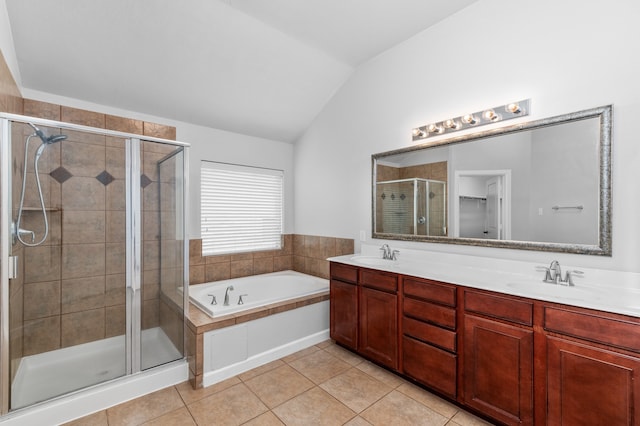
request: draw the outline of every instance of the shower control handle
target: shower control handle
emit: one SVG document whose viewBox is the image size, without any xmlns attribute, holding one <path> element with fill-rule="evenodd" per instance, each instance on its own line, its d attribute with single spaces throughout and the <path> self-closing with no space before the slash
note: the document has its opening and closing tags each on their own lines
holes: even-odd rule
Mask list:
<svg viewBox="0 0 640 426">
<path fill-rule="evenodd" d="M 247 294 L 241 294 L 243 295 L 239 295 L 238 303 L 236 304 L 241 305 L 245 304 L 244 303 L 243 297 L 245 297 L 249 295 Z"/>
<path fill-rule="evenodd" d="M 207 294 L 207 296 L 212 297 L 211 303 L 209 304 L 213 305 L 217 305 L 217 303 L 216 296 L 213 294 Z"/>
<path fill-rule="evenodd" d="M 14 245 L 18 236 L 29 235 L 31 236 L 31 243 L 35 242 L 35 232 L 33 231 L 17 227 L 16 223 L 14 221 L 11 225 L 11 230 L 13 235 L 14 241 Z"/>
</svg>

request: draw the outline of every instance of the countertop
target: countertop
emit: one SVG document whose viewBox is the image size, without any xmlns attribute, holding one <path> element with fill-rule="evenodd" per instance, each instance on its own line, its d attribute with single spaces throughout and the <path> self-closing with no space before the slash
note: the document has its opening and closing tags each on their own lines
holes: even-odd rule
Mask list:
<svg viewBox="0 0 640 426">
<path fill-rule="evenodd" d="M 382 260 L 378 247 L 368 247 L 363 245 L 361 254 L 330 257 L 329 261 L 433 280 L 512 295 L 633 316 L 640 317 L 640 274 L 635 273 L 583 268 L 573 268 L 562 265 L 562 274 L 564 278 L 565 271 L 579 269 L 583 274 L 574 276 L 574 286 L 569 286 L 544 282 L 545 271 L 540 271 L 540 266 L 550 266 L 525 262 L 461 255 L 454 255 L 403 249 L 397 261 Z"/>
</svg>

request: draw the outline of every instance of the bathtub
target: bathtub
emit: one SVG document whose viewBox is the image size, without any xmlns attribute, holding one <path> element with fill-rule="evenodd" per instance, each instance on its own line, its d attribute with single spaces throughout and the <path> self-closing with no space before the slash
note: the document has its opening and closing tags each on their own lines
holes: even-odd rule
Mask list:
<svg viewBox="0 0 640 426">
<path fill-rule="evenodd" d="M 201 353 L 196 354 L 196 359 L 202 357 L 202 386 L 206 387 L 329 339 L 329 280 L 291 271 L 279 272 L 189 286 L 189 296 L 192 304 L 212 317 L 210 324 L 220 321 L 233 324 L 203 332 Z M 226 288 L 233 286 L 229 293 L 229 306 L 223 306 Z M 305 296 L 316 300 L 310 303 L 304 303 Z M 238 304 L 240 295 L 244 295 L 244 304 Z M 214 295 L 217 303 L 211 304 Z M 289 305 L 289 309 L 280 309 Z M 256 312 L 262 312 L 256 317 Z"/>
<path fill-rule="evenodd" d="M 212 317 L 218 317 L 293 299 L 322 293 L 329 290 L 329 280 L 289 270 L 265 274 L 189 286 L 189 295 L 191 302 Z M 224 306 L 225 292 L 231 285 L 234 289 L 229 291 L 229 306 Z M 242 296 L 242 303 L 240 303 L 240 296 Z"/>
</svg>

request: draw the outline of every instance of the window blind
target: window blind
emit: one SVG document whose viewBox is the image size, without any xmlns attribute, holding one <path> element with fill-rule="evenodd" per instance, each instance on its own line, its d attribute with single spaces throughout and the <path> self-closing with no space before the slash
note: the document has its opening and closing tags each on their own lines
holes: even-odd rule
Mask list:
<svg viewBox="0 0 640 426">
<path fill-rule="evenodd" d="M 202 162 L 201 171 L 201 234 L 203 255 L 208 255 L 280 249 L 283 226 L 283 171 L 211 162 Z"/>
</svg>

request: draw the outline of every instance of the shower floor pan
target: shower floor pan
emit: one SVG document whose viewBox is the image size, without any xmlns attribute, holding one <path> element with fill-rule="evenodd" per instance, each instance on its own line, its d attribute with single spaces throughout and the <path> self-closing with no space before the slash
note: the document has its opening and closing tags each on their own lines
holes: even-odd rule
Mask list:
<svg viewBox="0 0 640 426">
<path fill-rule="evenodd" d="M 34 355 L 24 357 L 21 362 L 11 388 L 11 409 L 20 408 L 58 396 L 124 376 L 125 370 L 125 336 L 116 336 L 110 338 Z M 143 352 L 142 370 L 181 358 L 182 356 L 162 330 L 158 327 L 141 331 Z"/>
</svg>

